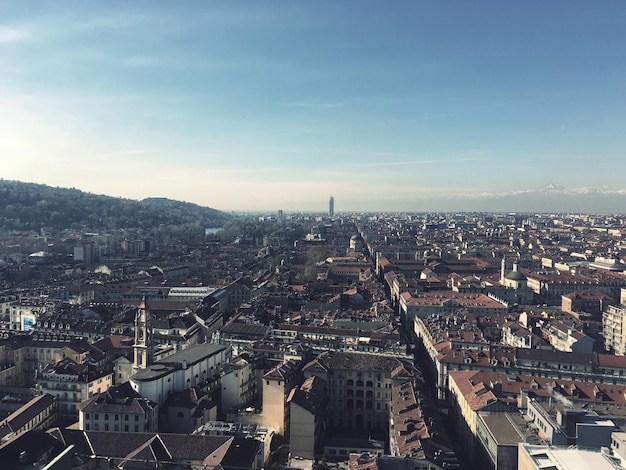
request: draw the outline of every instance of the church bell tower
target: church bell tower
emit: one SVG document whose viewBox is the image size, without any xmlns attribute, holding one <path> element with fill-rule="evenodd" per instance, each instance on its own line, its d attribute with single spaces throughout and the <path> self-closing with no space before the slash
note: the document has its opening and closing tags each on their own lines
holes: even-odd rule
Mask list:
<svg viewBox="0 0 626 470">
<path fill-rule="evenodd" d="M 144 296 L 138 308 L 135 318 L 134 326 L 135 328 L 135 334 L 133 350 L 134 351 L 133 370 L 133 374 L 148 367 L 152 364 L 154 353 L 151 319 L 149 308 Z"/>
</svg>

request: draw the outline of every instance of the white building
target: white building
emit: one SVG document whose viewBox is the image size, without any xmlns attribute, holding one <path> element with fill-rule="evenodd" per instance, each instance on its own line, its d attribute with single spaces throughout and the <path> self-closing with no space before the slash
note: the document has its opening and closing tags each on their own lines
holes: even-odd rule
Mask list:
<svg viewBox="0 0 626 470">
<path fill-rule="evenodd" d="M 169 395 L 193 387 L 197 387 L 203 390 L 216 387 L 219 382 L 219 374 L 223 364 L 230 359 L 231 350 L 227 346 L 204 343 L 192 346 L 158 361 L 133 375 L 130 380 L 132 388 L 145 398 L 163 404 Z"/>
<path fill-rule="evenodd" d="M 602 320 L 603 328 L 603 336 L 605 340 L 605 348 L 608 350 L 613 352 L 618 355 L 626 355 L 626 308 L 622 306 L 615 306 L 609 305 L 607 309 L 603 314 Z"/>
<path fill-rule="evenodd" d="M 573 447 L 554 447 L 546 445 L 535 445 L 520 442 L 518 456 L 518 470 L 540 470 L 544 469 L 557 470 L 615 470 L 624 469 L 619 460 L 612 455 L 608 449 L 596 450 L 590 450 Z"/>
<path fill-rule="evenodd" d="M 221 374 L 221 399 L 220 401 L 222 413 L 228 413 L 230 409 L 244 407 L 252 403 L 257 395 L 256 377 L 253 365 L 253 361 L 249 355 L 244 353 L 226 364 Z"/>
<path fill-rule="evenodd" d="M 32 302 L 27 299 L 22 299 L 22 300 L 15 302 L 10 305 L 10 330 L 19 330 L 24 331 L 31 330 L 34 326 L 41 312 L 45 311 L 45 306 L 40 302 L 36 300 Z"/>
</svg>

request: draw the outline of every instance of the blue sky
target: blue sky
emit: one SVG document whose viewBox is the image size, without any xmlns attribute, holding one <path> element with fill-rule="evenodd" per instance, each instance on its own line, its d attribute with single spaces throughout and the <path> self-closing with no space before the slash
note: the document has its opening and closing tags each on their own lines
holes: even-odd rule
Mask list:
<svg viewBox="0 0 626 470">
<path fill-rule="evenodd" d="M 157 195 L 227 210 L 324 210 L 332 193 L 337 210 L 438 210 L 436 200 L 520 193 L 553 184 L 574 190 L 593 188 L 620 193 L 626 188 L 626 48 L 626 3 L 575 1 L 322 1 L 191 2 L 152 1 L 4 1 L 0 3 L 0 150 L 3 178 L 81 189 L 95 193 L 139 199 Z"/>
</svg>

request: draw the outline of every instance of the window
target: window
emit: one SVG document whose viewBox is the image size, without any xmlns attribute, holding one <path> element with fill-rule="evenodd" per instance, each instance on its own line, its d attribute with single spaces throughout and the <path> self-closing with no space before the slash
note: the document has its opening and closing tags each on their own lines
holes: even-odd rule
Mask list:
<svg viewBox="0 0 626 470">
<path fill-rule="evenodd" d="M 104 420 L 107 421 L 108 421 L 109 417 L 109 415 L 107 414 L 104 415 Z"/>
<path fill-rule="evenodd" d="M 90 419 L 90 413 L 85 413 L 85 419 Z"/>
</svg>

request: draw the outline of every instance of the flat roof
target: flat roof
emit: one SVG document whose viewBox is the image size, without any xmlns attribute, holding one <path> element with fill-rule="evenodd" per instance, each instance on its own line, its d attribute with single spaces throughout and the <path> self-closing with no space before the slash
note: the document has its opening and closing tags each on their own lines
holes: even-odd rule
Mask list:
<svg viewBox="0 0 626 470">
<path fill-rule="evenodd" d="M 209 343 L 195 345 L 171 355 L 154 363 L 147 368 L 140 371 L 133 375 L 132 379 L 138 381 L 149 381 L 169 375 L 173 371 L 182 368 L 184 362 L 189 366 L 193 365 L 228 348 L 224 345 L 217 345 Z"/>
<path fill-rule="evenodd" d="M 615 459 L 605 454 L 599 450 L 597 451 L 568 447 L 528 446 L 522 446 L 535 462 L 538 468 L 555 468 L 559 470 L 599 470 L 606 469 L 613 470 L 624 467 L 615 466 Z"/>
<path fill-rule="evenodd" d="M 524 427 L 523 417 L 519 416 L 516 417 L 522 420 L 516 423 L 515 420 L 516 419 L 515 415 L 507 413 L 479 413 L 478 415 L 483 421 L 493 437 L 498 446 L 517 446 L 520 442 L 524 442 L 525 438 L 520 432 L 519 427 L 520 423 Z"/>
<path fill-rule="evenodd" d="M 184 360 L 188 365 L 192 365 L 204 359 L 227 349 L 228 346 L 208 343 L 204 343 L 202 344 L 197 344 L 176 353 L 158 361 L 159 364 L 170 365 L 182 365 Z"/>
</svg>

